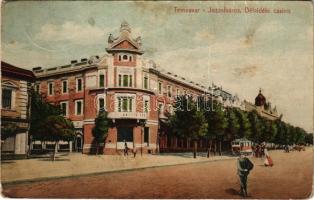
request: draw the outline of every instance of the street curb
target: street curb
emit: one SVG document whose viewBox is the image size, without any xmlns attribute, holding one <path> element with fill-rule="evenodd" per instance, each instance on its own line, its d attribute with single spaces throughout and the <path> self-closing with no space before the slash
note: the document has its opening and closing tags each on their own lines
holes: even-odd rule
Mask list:
<svg viewBox="0 0 314 200">
<path fill-rule="evenodd" d="M 167 167 L 185 165 L 193 164 L 197 164 L 211 162 L 224 161 L 229 160 L 236 159 L 236 157 L 231 157 L 229 158 L 213 160 L 208 160 L 196 162 L 191 162 L 174 164 L 164 165 L 159 165 L 143 167 L 131 168 L 125 169 L 121 169 L 108 171 L 94 172 L 81 174 L 69 175 L 62 176 L 46 177 L 36 178 L 32 179 L 28 179 L 9 181 L 1 181 L 2 186 L 6 186 L 6 187 L 27 183 L 34 183 L 39 182 L 56 180 L 60 179 L 60 180 L 68 178 L 77 178 L 90 176 L 94 176 L 107 174 L 116 173 L 121 173 L 134 171 L 150 169 Z"/>
</svg>

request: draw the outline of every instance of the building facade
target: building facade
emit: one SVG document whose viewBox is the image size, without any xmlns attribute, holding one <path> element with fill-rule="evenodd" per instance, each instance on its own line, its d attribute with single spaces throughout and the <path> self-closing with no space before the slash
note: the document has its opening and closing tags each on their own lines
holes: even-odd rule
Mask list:
<svg viewBox="0 0 314 200">
<path fill-rule="evenodd" d="M 77 138 L 74 144 L 74 148 L 80 149 L 85 153 L 90 153 L 95 151 L 96 145 L 92 135 L 92 131 L 95 119 L 98 113 L 102 108 L 107 110 L 111 123 L 108 134 L 103 146 L 103 152 L 106 154 L 115 154 L 120 153 L 124 148 L 124 140 L 130 149 L 136 148 L 138 152 L 149 153 L 155 153 L 158 147 L 158 139 L 159 119 L 165 117 L 164 113 L 173 111 L 172 104 L 176 95 L 183 95 L 183 94 L 195 96 L 202 94 L 207 91 L 206 87 L 169 72 L 165 72 L 157 67 L 157 65 L 152 61 L 145 60 L 142 56 L 144 53 L 142 46 L 140 37 L 133 38 L 131 34 L 131 29 L 127 22 L 122 22 L 120 29 L 120 34 L 117 38 L 110 34 L 108 39 L 107 54 L 102 56 L 93 56 L 89 59 L 73 60 L 70 64 L 62 66 L 45 69 L 39 67 L 32 69 L 36 77 L 35 89 L 41 93 L 47 101 L 53 104 L 58 105 L 62 108 L 64 116 L 73 121 L 77 134 Z"/>
<path fill-rule="evenodd" d="M 2 132 L 1 141 L 1 152 L 3 156 L 8 154 L 11 155 L 13 154 L 17 156 L 26 156 L 28 149 L 28 136 L 30 109 L 29 92 L 31 85 L 34 80 L 34 76 L 32 71 L 26 70 L 1 61 L 1 95 L 2 99 L 1 104 L 1 128 Z M 9 131 L 13 132 L 15 133 L 7 137 L 5 132 Z"/>
<path fill-rule="evenodd" d="M 141 37 L 133 38 L 131 28 L 127 22 L 122 22 L 118 36 L 109 35 L 106 49 L 107 53 L 101 56 L 92 56 L 88 59 L 73 60 L 67 65 L 45 69 L 38 67 L 32 69 L 36 77 L 35 89 L 44 96 L 47 102 L 60 106 L 64 116 L 73 121 L 77 135 L 76 139 L 69 149 L 73 148 L 84 153 L 93 153 L 96 149 L 96 144 L 93 138 L 92 133 L 96 118 L 100 110 L 105 109 L 110 120 L 110 126 L 107 137 L 102 145 L 104 154 L 119 154 L 123 152 L 125 141 L 129 149 L 135 149 L 143 153 L 153 153 L 160 150 L 165 151 L 179 149 L 183 151 L 192 148 L 192 140 L 173 138 L 163 132 L 160 127 L 162 119 L 166 117 L 165 112 L 172 113 L 175 96 L 187 95 L 194 97 L 206 94 L 219 101 L 225 106 L 235 106 L 245 110 L 244 103 L 237 97 L 214 85 L 208 88 L 178 75 L 163 70 L 152 61 L 143 58 L 144 51 L 142 47 Z M 207 146 L 203 141 L 198 141 L 200 149 Z"/>
<path fill-rule="evenodd" d="M 282 114 L 280 117 L 278 114 L 276 106 L 272 108 L 271 103 L 267 101 L 263 94 L 262 95 L 261 89 L 260 89 L 258 94 L 255 99 L 255 103 L 254 104 L 244 100 L 245 110 L 249 112 L 255 110 L 260 116 L 265 118 L 269 120 L 274 120 L 278 119 L 282 117 Z"/>
</svg>

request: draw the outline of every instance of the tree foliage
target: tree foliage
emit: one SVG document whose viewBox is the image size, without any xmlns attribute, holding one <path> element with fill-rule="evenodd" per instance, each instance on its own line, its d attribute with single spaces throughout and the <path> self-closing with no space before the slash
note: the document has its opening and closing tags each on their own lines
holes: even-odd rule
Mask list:
<svg viewBox="0 0 314 200">
<path fill-rule="evenodd" d="M 104 143 L 104 141 L 108 134 L 109 124 L 109 120 L 107 116 L 107 112 L 105 110 L 101 110 L 98 115 L 96 119 L 95 117 L 95 125 L 92 131 L 93 136 L 96 143 L 97 143 L 97 147 L 96 154 L 98 154 L 99 148 L 100 143 Z"/>
<path fill-rule="evenodd" d="M 44 130 L 46 130 L 41 133 L 45 135 L 44 137 L 46 140 L 55 141 L 61 141 L 59 140 L 69 141 L 73 140 L 75 135 L 74 129 L 74 125 L 73 124 L 70 120 L 66 119 L 62 116 L 58 115 L 50 115 L 52 116 L 48 116 L 46 120 L 44 120 L 42 128 L 44 128 Z"/>
<path fill-rule="evenodd" d="M 30 128 L 29 133 L 33 138 L 35 140 L 40 140 L 42 141 L 47 140 L 51 140 L 51 136 L 47 137 L 46 131 L 43 127 L 45 123 L 49 116 L 57 116 L 61 114 L 61 111 L 59 107 L 55 105 L 53 105 L 45 101 L 41 95 L 33 90 L 31 92 L 31 107 Z"/>
<path fill-rule="evenodd" d="M 196 157 L 197 145 L 197 140 L 206 135 L 208 126 L 204 115 L 202 111 L 199 110 L 197 104 L 191 97 L 185 96 L 180 96 L 182 97 L 177 97 L 174 114 L 170 116 L 170 124 L 172 132 L 176 135 L 180 137 L 185 137 L 190 139 L 194 141 L 194 158 Z"/>
<path fill-rule="evenodd" d="M 55 141 L 55 148 L 52 159 L 55 160 L 55 154 L 57 150 L 57 145 L 60 140 L 68 141 L 73 140 L 75 136 L 74 127 L 73 123 L 69 120 L 61 116 L 61 111 L 59 106 L 53 105 L 45 101 L 42 96 L 33 90 L 31 93 L 31 107 L 30 128 L 29 133 L 32 137 L 33 140 L 50 141 Z"/>
<path fill-rule="evenodd" d="M 182 137 L 194 139 L 206 136 L 205 137 L 210 141 L 209 145 L 211 150 L 212 142 L 214 142 L 216 150 L 217 142 L 219 142 L 220 146 L 222 141 L 229 142 L 237 138 L 246 138 L 256 143 L 260 143 L 264 142 L 273 143 L 281 145 L 304 144 L 313 144 L 313 133 L 307 133 L 303 128 L 292 126 L 292 125 L 281 120 L 281 118 L 276 120 L 270 120 L 260 116 L 256 111 L 247 112 L 236 108 L 226 107 L 225 109 L 222 104 L 217 101 L 205 100 L 205 98 L 199 98 L 197 103 L 191 99 L 193 98 L 185 98 L 175 102 L 177 108 L 178 108 L 172 116 L 166 121 L 167 133 L 170 132 L 175 135 Z M 207 105 L 211 105 L 209 110 Z M 196 104 L 198 103 L 203 105 Z"/>
<path fill-rule="evenodd" d="M 170 115 L 170 121 L 173 133 L 174 133 L 179 136 L 185 137 L 194 140 L 200 139 L 199 138 L 206 135 L 207 131 L 208 123 L 207 125 L 204 113 L 197 109 L 196 102 L 193 101 L 192 98 L 188 97 L 178 97 L 177 102 L 176 100 L 174 115 Z"/>
</svg>

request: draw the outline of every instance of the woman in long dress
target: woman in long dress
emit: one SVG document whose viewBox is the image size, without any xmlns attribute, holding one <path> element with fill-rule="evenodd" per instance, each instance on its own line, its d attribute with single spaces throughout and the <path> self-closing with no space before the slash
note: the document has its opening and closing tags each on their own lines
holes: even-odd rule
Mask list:
<svg viewBox="0 0 314 200">
<path fill-rule="evenodd" d="M 272 160 L 270 156 L 269 155 L 267 148 L 266 149 L 265 147 L 264 152 L 265 157 L 264 164 L 267 168 L 267 166 L 271 166 L 272 167 L 274 165 Z"/>
</svg>

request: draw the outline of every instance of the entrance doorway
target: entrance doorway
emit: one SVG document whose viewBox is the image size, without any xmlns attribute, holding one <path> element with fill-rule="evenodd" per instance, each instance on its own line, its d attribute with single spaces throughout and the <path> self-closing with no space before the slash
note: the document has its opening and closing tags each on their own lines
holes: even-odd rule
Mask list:
<svg viewBox="0 0 314 200">
<path fill-rule="evenodd" d="M 133 142 L 133 128 L 131 127 L 118 127 L 118 142 L 125 142 L 123 141 L 129 142 Z"/>
<path fill-rule="evenodd" d="M 81 135 L 77 135 L 75 139 L 75 149 L 77 152 L 81 152 L 83 147 L 83 139 Z"/>
</svg>

